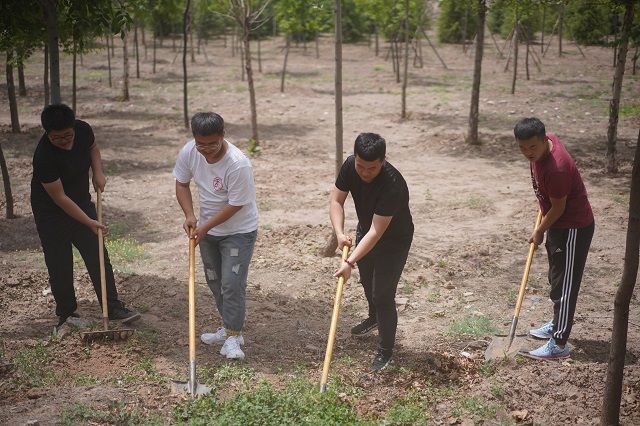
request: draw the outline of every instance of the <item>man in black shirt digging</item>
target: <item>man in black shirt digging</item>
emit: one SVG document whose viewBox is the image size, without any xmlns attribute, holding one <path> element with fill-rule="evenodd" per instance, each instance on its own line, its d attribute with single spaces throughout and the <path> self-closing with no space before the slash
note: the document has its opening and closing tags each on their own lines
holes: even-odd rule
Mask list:
<svg viewBox="0 0 640 426">
<path fill-rule="evenodd" d="M 409 192 L 406 182 L 398 170 L 385 160 L 386 144 L 382 136 L 372 133 L 362 133 L 356 138 L 353 155 L 348 157 L 341 169 L 330 197 L 330 218 L 340 249 L 353 243 L 344 233 L 344 203 L 349 192 L 352 194 L 358 218 L 356 238 L 356 247 L 334 275 L 348 280 L 357 262 L 360 272 L 360 278 L 368 304 L 368 317 L 351 329 L 353 336 L 363 336 L 377 326 L 379 335 L 377 352 L 371 367 L 371 372 L 378 372 L 387 367 L 392 357 L 397 325 L 397 312 L 395 304 L 395 296 L 397 285 L 406 262 L 413 237 L 414 228 L 409 207 Z"/>
<path fill-rule="evenodd" d="M 74 286 L 72 245 L 78 249 L 84 261 L 99 301 L 101 297 L 100 286 L 100 273 L 97 232 L 100 227 L 105 234 L 108 228 L 97 221 L 97 213 L 89 192 L 89 171 L 91 167 L 94 190 L 103 192 L 106 182 L 100 154 L 91 126 L 87 123 L 76 119 L 72 109 L 62 103 L 45 107 L 41 115 L 42 125 L 45 131 L 36 148 L 33 159 L 33 176 L 31 182 L 31 204 L 37 229 L 42 245 L 52 293 L 56 302 L 57 328 L 61 327 L 69 317 L 78 317 Z M 130 322 L 139 318 L 140 314 L 128 309 L 119 301 L 112 268 L 106 248 L 104 249 L 108 312 L 109 319 Z"/>
</svg>

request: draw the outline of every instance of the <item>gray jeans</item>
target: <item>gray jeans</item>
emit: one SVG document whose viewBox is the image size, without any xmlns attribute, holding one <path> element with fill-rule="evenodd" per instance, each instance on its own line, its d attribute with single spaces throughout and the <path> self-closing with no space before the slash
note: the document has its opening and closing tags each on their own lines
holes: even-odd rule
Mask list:
<svg viewBox="0 0 640 426">
<path fill-rule="evenodd" d="M 224 327 L 230 332 L 241 332 L 243 327 L 245 318 L 245 298 L 248 272 L 248 268 L 251 260 L 256 239 L 257 231 L 242 233 L 225 236 L 218 236 L 206 235 L 204 240 L 199 243 L 207 283 L 213 293 L 218 310 L 223 320 Z"/>
</svg>

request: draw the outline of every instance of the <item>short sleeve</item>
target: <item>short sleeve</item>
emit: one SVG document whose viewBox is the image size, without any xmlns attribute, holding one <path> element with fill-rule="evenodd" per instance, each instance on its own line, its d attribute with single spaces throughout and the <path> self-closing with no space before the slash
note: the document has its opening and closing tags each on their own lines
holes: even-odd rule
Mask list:
<svg viewBox="0 0 640 426">
<path fill-rule="evenodd" d="M 95 136 L 91 126 L 87 123 L 78 119 L 76 122 L 76 126 L 75 130 L 77 134 L 76 141 L 82 141 L 81 143 L 83 144 L 87 151 L 91 150 L 95 143 Z"/>
<path fill-rule="evenodd" d="M 228 203 L 233 206 L 243 206 L 248 204 L 255 200 L 255 188 L 252 167 L 247 165 L 234 170 L 229 173 L 227 181 Z"/>
<path fill-rule="evenodd" d="M 189 166 L 189 150 L 187 149 L 187 145 L 184 146 L 179 153 L 173 170 L 173 174 L 177 181 L 181 183 L 186 183 L 190 182 L 193 177 L 192 169 Z"/>
<path fill-rule="evenodd" d="M 374 214 L 381 216 L 394 216 L 397 212 L 402 204 L 402 192 L 396 189 L 390 188 L 382 191 L 379 199 L 375 206 L 374 210 Z"/>
<path fill-rule="evenodd" d="M 60 172 L 58 168 L 53 160 L 50 155 L 48 157 L 41 151 L 39 151 L 37 156 L 34 159 L 34 175 L 37 181 L 44 183 L 51 183 L 61 178 Z"/>
<path fill-rule="evenodd" d="M 351 155 L 343 164 L 336 178 L 335 185 L 338 189 L 344 192 L 349 192 L 351 188 L 352 176 L 355 171 L 355 158 Z"/>
<path fill-rule="evenodd" d="M 557 171 L 547 175 L 545 181 L 545 186 L 549 197 L 558 199 L 566 196 L 569 194 L 571 187 L 571 175 L 569 172 L 561 171 Z"/>
</svg>

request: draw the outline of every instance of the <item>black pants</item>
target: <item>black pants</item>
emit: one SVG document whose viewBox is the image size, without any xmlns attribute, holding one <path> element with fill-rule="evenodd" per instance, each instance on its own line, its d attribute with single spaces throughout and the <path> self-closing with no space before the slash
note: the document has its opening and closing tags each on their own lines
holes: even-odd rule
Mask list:
<svg viewBox="0 0 640 426">
<path fill-rule="evenodd" d="M 376 247 L 358 262 L 361 282 L 368 303 L 369 317 L 378 319 L 378 351 L 388 356 L 392 355 L 397 327 L 397 313 L 395 301 L 396 289 L 407 259 L 411 242 L 394 247 Z"/>
<path fill-rule="evenodd" d="M 100 277 L 98 246 L 98 237 L 93 231 L 64 213 L 45 213 L 33 211 L 38 233 L 40 238 L 49 275 L 49 282 L 56 304 L 56 315 L 65 319 L 77 309 L 77 304 L 74 286 L 72 245 L 76 247 L 82 256 L 99 301 L 101 300 Z M 118 297 L 112 268 L 106 248 L 104 249 L 107 296 L 107 301 L 109 308 L 119 305 Z M 92 220 L 97 218 L 95 206 L 90 202 L 80 207 Z"/>
<path fill-rule="evenodd" d="M 548 229 L 545 243 L 549 264 L 548 278 L 551 286 L 550 297 L 554 305 L 553 329 L 552 334 L 557 344 L 564 345 L 568 339 L 572 328 L 579 290 L 588 253 L 594 232 L 594 223 L 584 228 L 562 229 Z"/>
</svg>

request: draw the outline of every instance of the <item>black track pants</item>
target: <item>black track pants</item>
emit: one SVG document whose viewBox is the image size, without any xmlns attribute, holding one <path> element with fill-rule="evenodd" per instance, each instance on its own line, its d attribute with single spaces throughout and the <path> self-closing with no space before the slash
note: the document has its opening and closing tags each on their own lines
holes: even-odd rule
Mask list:
<svg viewBox="0 0 640 426">
<path fill-rule="evenodd" d="M 56 315 L 63 318 L 67 317 L 77 309 L 77 305 L 74 287 L 72 244 L 77 248 L 83 259 L 92 282 L 99 302 L 101 298 L 99 261 L 98 248 L 98 237 L 92 230 L 63 213 L 55 214 L 45 214 L 34 212 L 36 225 L 41 242 L 49 275 L 49 281 L 52 293 L 56 302 Z M 110 307 L 119 305 L 118 297 L 112 268 L 106 248 L 104 252 L 107 294 L 107 302 Z M 97 218 L 95 207 L 92 202 L 79 207 L 92 219 Z"/>
<path fill-rule="evenodd" d="M 560 229 L 548 229 L 545 246 L 548 254 L 549 268 L 548 278 L 551 286 L 550 297 L 554 305 L 553 332 L 553 337 L 558 345 L 564 345 L 569 337 L 571 330 L 583 273 L 595 226 L 592 224 L 584 228 Z"/>
</svg>

